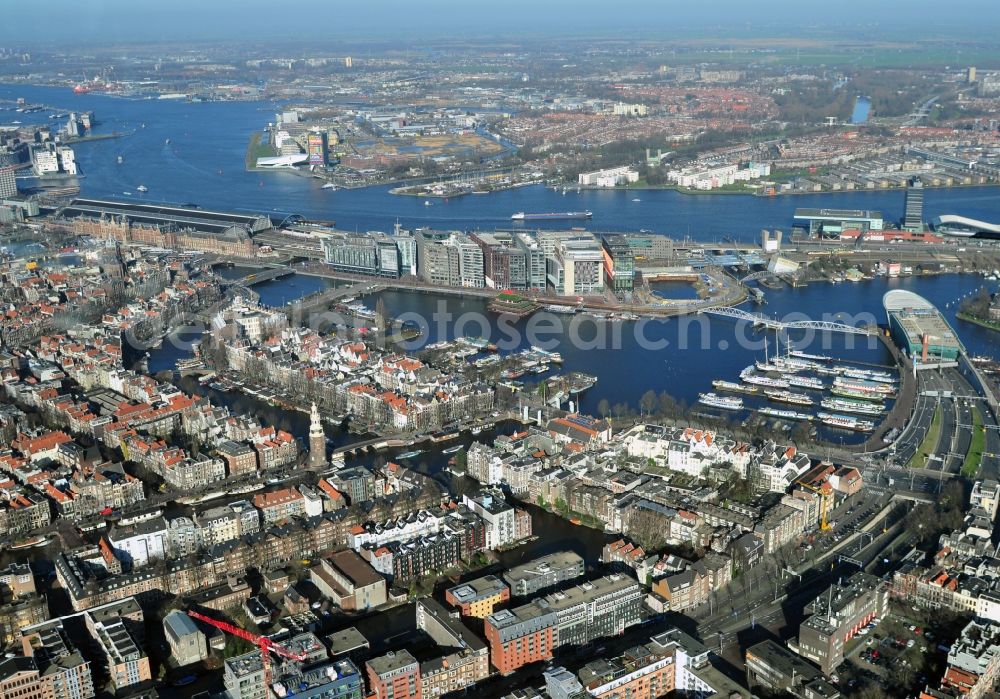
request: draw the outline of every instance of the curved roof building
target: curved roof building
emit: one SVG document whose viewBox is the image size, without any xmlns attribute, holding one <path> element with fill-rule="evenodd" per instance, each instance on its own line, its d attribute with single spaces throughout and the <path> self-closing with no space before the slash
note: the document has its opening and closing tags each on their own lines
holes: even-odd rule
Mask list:
<svg viewBox="0 0 1000 699">
<path fill-rule="evenodd" d="M 892 336 L 901 349 L 911 357 L 925 363 L 957 360 L 958 356 L 964 349 L 954 331 L 934 305 L 924 298 L 910 291 L 897 289 L 887 292 L 882 298 Z"/>
<path fill-rule="evenodd" d="M 956 215 L 943 215 L 932 218 L 931 228 L 937 233 L 944 236 L 986 238 L 995 239 L 1000 238 L 1000 225 Z"/>
</svg>

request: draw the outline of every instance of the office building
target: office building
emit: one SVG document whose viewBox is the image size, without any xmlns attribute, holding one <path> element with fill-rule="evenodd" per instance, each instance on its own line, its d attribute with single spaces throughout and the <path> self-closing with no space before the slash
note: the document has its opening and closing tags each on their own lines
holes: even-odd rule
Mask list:
<svg viewBox="0 0 1000 699">
<path fill-rule="evenodd" d="M 456 248 L 458 257 L 460 286 L 470 288 L 482 288 L 486 286 L 483 250 L 470 236 L 455 233 L 446 243 Z"/>
<path fill-rule="evenodd" d="M 442 231 L 418 230 L 415 235 L 416 240 L 418 267 L 418 275 L 425 281 L 435 285 L 454 286 L 461 286 L 461 276 L 459 248 L 448 243 L 452 233 Z"/>
<path fill-rule="evenodd" d="M 0 167 L 0 200 L 17 196 L 16 175 L 16 171 L 14 167 Z"/>
<path fill-rule="evenodd" d="M 842 583 L 833 585 L 806 607 L 806 612 L 812 614 L 801 624 L 797 641 L 789 644 L 799 655 L 816 663 L 825 674 L 829 674 L 844 661 L 844 647 L 863 627 L 876 618 L 884 618 L 888 611 L 888 589 L 880 578 L 858 572 Z"/>
<path fill-rule="evenodd" d="M 560 551 L 511 568 L 502 575 L 504 579 L 510 587 L 511 595 L 519 597 L 528 597 L 583 576 L 585 569 L 583 560 L 578 554 L 568 551 Z"/>
<path fill-rule="evenodd" d="M 486 285 L 491 288 L 502 289 L 523 290 L 529 288 L 529 255 L 522 245 L 519 237 L 512 233 L 477 233 L 470 236 L 482 250 Z"/>
<path fill-rule="evenodd" d="M 501 491 L 495 490 L 477 492 L 475 495 L 463 494 L 463 503 L 486 523 L 486 549 L 495 549 L 512 543 L 517 539 L 515 526 L 516 514 L 515 508 L 507 503 Z"/>
<path fill-rule="evenodd" d="M 417 627 L 429 635 L 439 647 L 446 651 L 440 656 L 420 663 L 421 699 L 433 699 L 463 691 L 489 676 L 489 655 L 486 643 L 461 622 L 458 612 L 450 612 L 437 602 L 429 597 L 416 602 L 416 617 Z"/>
<path fill-rule="evenodd" d="M 358 233 L 343 233 L 338 232 L 329 234 L 321 240 L 326 263 L 334 270 L 345 273 L 386 278 L 399 278 L 401 269 L 399 252 L 395 239 L 380 232 Z"/>
<path fill-rule="evenodd" d="M 484 632 L 490 648 L 490 662 L 503 674 L 507 674 L 525 665 L 550 659 L 556 644 L 555 639 L 556 614 L 544 604 L 533 602 L 514 609 L 503 609 L 484 618 Z"/>
<path fill-rule="evenodd" d="M 632 248 L 625 237 L 621 235 L 602 236 L 602 242 L 604 261 L 604 270 L 608 285 L 615 293 L 632 292 L 634 283 L 635 258 Z"/>
<path fill-rule="evenodd" d="M 463 616 L 470 616 L 482 619 L 493 613 L 496 607 L 510 600 L 510 588 L 499 578 L 493 575 L 488 575 L 450 588 L 445 593 L 445 598 L 448 603 L 458 608 Z"/>
<path fill-rule="evenodd" d="M 561 591 L 546 595 L 543 600 L 536 600 L 536 604 L 543 604 L 556 615 L 554 635 L 554 645 L 561 646 L 569 644 L 582 645 L 601 637 L 617 635 L 641 620 L 643 592 L 639 585 L 633 578 L 623 575 L 610 575 Z"/>
<path fill-rule="evenodd" d="M 919 231 L 923 230 L 923 211 L 924 191 L 922 181 L 918 178 L 914 178 L 908 183 L 905 195 L 904 215 L 902 223 L 902 229 L 910 231 Z"/>
<path fill-rule="evenodd" d="M 421 699 L 422 695 L 419 664 L 410 652 L 404 649 L 396 652 L 391 652 L 381 657 L 370 659 L 366 663 L 369 691 L 377 699 Z"/>
<path fill-rule="evenodd" d="M 417 242 L 412 233 L 402 228 L 398 222 L 395 224 L 392 237 L 399 253 L 400 271 L 400 276 L 415 276 L 418 272 L 418 263 Z"/>
<path fill-rule="evenodd" d="M 747 682 L 751 689 L 762 688 L 770 693 L 785 694 L 804 699 L 835 699 L 841 695 L 825 678 L 817 667 L 772 640 L 766 640 L 747 649 L 745 659 Z"/>
<path fill-rule="evenodd" d="M 563 667 L 553 667 L 546 670 L 543 674 L 546 690 L 550 699 L 571 699 L 579 696 L 583 689 L 583 686 L 574 674 L 570 672 Z"/>
<path fill-rule="evenodd" d="M 870 231 L 882 231 L 884 227 L 884 219 L 881 212 L 861 210 L 851 210 L 800 208 L 794 211 L 794 219 L 796 226 L 806 227 L 811 237 L 826 237 L 839 238 L 845 230 L 857 230 L 864 234 Z"/>
</svg>

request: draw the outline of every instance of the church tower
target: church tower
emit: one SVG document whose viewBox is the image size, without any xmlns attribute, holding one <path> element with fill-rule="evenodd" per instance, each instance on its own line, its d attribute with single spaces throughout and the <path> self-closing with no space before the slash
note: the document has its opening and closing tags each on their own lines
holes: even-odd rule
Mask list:
<svg viewBox="0 0 1000 699">
<path fill-rule="evenodd" d="M 324 467 L 327 463 L 326 456 L 326 439 L 318 409 L 314 401 L 311 410 L 311 420 L 309 432 L 309 455 L 308 464 L 310 469 L 316 469 Z"/>
</svg>

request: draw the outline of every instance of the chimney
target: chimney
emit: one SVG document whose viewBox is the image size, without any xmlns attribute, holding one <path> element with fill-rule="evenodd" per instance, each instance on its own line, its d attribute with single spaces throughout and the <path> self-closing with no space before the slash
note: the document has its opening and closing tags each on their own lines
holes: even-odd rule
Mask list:
<svg viewBox="0 0 1000 699">
<path fill-rule="evenodd" d="M 921 359 L 922 363 L 926 363 L 928 359 L 929 338 L 927 333 L 924 333 L 922 337 L 922 354 Z"/>
</svg>

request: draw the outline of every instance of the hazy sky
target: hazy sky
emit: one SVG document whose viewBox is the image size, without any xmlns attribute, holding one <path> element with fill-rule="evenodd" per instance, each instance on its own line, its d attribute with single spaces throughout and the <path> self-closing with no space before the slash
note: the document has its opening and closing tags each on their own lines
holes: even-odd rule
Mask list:
<svg viewBox="0 0 1000 699">
<path fill-rule="evenodd" d="M 786 33 L 799 27 L 805 33 L 833 33 L 836 27 L 863 26 L 874 35 L 896 40 L 964 31 L 979 37 L 1000 27 L 1000 2 L 993 0 L 710 0 L 475 0 L 166 0 L 0 0 L 0 39 L 4 44 L 77 41 L 81 43 L 134 41 L 303 39 L 311 41 L 327 39 L 403 38 L 415 42 L 482 35 L 542 36 L 593 34 L 625 36 L 634 32 L 667 39 L 691 32 L 712 36 Z"/>
</svg>

